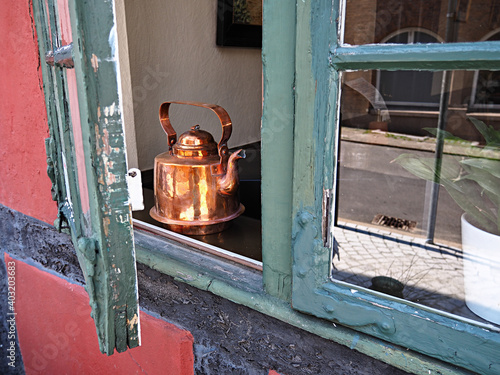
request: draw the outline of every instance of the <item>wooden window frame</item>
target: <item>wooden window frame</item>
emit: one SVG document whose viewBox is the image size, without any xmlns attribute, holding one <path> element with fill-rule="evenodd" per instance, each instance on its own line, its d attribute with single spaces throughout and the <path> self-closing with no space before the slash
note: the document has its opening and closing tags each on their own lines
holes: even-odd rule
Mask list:
<svg viewBox="0 0 500 375">
<path fill-rule="evenodd" d="M 141 345 L 137 281 L 132 225 L 125 178 L 126 174 L 125 150 L 120 109 L 115 47 L 108 39 L 116 32 L 114 18 L 113 3 L 41 0 L 34 0 L 33 5 L 33 22 L 36 26 L 50 137 L 46 139 L 48 173 L 52 183 L 52 196 L 58 205 L 58 218 L 55 225 L 59 230 L 69 231 L 86 283 L 85 288 L 88 294 L 96 329 L 100 351 L 108 355 Z M 72 64 L 60 62 L 55 51 L 68 42 Z M 71 102 L 68 68 L 74 69 L 71 74 L 78 89 L 77 102 Z M 78 130 L 81 141 L 78 152 L 82 155 L 78 162 L 74 129 L 76 121 L 81 126 Z M 45 59 L 50 53 L 53 57 L 52 65 Z M 87 203 L 82 205 L 84 194 Z"/>
<path fill-rule="evenodd" d="M 500 336 L 497 328 L 420 305 L 404 301 L 331 279 L 332 250 L 324 245 L 322 228 L 324 212 L 323 198 L 325 193 L 334 190 L 336 167 L 340 87 L 341 71 L 366 69 L 419 70 L 453 70 L 500 69 L 500 43 L 485 42 L 415 45 L 374 45 L 342 46 L 341 41 L 343 14 L 343 1 L 335 0 L 332 4 L 328 2 L 298 2 L 295 89 L 296 93 L 294 151 L 293 206 L 293 282 L 292 303 L 294 308 L 309 314 L 345 325 L 395 344 L 473 371 L 492 374 L 499 371 Z"/>
</svg>

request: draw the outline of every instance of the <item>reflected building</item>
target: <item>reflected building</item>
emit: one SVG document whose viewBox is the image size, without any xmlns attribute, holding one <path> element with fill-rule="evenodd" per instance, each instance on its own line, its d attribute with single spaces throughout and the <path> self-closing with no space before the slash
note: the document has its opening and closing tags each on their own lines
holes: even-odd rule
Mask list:
<svg viewBox="0 0 500 375">
<path fill-rule="evenodd" d="M 351 45 L 359 45 L 379 43 L 412 44 L 419 43 L 470 42 L 500 40 L 500 0 L 456 1 L 455 9 L 449 9 L 449 0 L 434 1 L 388 0 L 364 0 L 358 1 L 346 0 L 346 19 L 344 42 Z M 342 126 L 365 129 L 381 129 L 396 133 L 425 136 L 430 134 L 423 129 L 436 127 L 439 111 L 439 105 L 442 89 L 443 73 L 427 71 L 377 71 L 344 72 L 341 113 Z M 466 119 L 470 116 L 475 117 L 496 128 L 500 128 L 500 73 L 493 71 L 452 71 L 450 79 L 447 106 L 447 130 L 456 136 L 473 141 L 481 141 L 480 135 Z"/>
</svg>

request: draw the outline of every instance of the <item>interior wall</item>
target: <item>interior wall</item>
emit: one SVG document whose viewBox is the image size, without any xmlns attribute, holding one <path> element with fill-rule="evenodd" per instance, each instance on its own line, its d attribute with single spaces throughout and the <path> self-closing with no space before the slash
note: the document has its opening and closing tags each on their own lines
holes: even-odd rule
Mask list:
<svg viewBox="0 0 500 375">
<path fill-rule="evenodd" d="M 125 140 L 128 168 L 138 168 L 137 146 L 136 142 L 132 94 L 132 90 L 128 44 L 125 10 L 125 0 L 115 0 L 115 12 L 117 32 L 118 57 L 120 92 L 120 106 L 122 110 L 122 116 L 125 135 Z"/>
<path fill-rule="evenodd" d="M 127 134 L 128 139 L 135 136 L 139 169 L 146 170 L 152 168 L 155 156 L 167 150 L 167 138 L 158 121 L 158 110 L 162 102 L 171 100 L 198 101 L 222 106 L 230 115 L 233 125 L 233 132 L 228 144 L 230 148 L 254 142 L 259 140 L 262 101 L 261 50 L 254 48 L 216 46 L 217 1 L 175 0 L 153 0 L 146 3 L 129 0 L 125 0 L 125 8 L 135 129 L 135 135 Z M 208 109 L 176 105 L 171 107 L 171 121 L 178 135 L 197 124 L 212 134 L 217 142 L 221 136 L 221 127 L 216 115 Z"/>
</svg>

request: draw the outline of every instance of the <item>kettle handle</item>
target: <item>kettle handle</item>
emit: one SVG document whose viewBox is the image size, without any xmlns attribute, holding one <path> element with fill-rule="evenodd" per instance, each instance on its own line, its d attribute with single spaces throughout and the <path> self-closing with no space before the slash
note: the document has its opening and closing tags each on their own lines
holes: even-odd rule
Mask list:
<svg viewBox="0 0 500 375">
<path fill-rule="evenodd" d="M 207 108 L 216 113 L 222 125 L 222 137 L 218 144 L 218 150 L 221 160 L 227 158 L 228 154 L 228 148 L 227 144 L 232 132 L 232 122 L 226 110 L 218 105 L 199 102 L 183 101 L 168 101 L 161 104 L 159 111 L 160 122 L 168 137 L 169 150 L 174 145 L 177 139 L 177 135 L 171 124 L 169 117 L 169 109 L 171 104 L 184 104 Z"/>
</svg>

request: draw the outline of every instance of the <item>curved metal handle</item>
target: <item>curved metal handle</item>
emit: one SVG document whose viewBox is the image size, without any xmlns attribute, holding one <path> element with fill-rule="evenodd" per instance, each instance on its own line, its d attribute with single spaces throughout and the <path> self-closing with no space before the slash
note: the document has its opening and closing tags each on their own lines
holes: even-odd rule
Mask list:
<svg viewBox="0 0 500 375">
<path fill-rule="evenodd" d="M 228 157 L 228 151 L 227 142 L 231 135 L 232 131 L 232 123 L 228 114 L 225 109 L 217 105 L 198 102 L 184 101 L 169 101 L 161 104 L 159 111 L 160 122 L 168 137 L 169 148 L 171 149 L 177 139 L 177 135 L 171 124 L 169 117 L 169 109 L 171 104 L 184 104 L 207 108 L 216 113 L 222 125 L 222 137 L 218 144 L 218 151 L 222 161 Z"/>
</svg>

